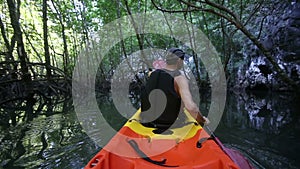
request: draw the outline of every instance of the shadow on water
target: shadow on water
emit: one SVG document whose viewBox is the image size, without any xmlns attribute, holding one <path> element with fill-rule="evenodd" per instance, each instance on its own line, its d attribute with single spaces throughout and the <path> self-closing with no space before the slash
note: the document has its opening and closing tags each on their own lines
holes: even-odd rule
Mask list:
<svg viewBox="0 0 300 169">
<path fill-rule="evenodd" d="M 299 102 L 293 94 L 289 93 L 285 94 L 271 93 L 246 93 L 234 94 L 232 93 L 227 95 L 227 101 L 226 108 L 221 121 L 216 131 L 216 134 L 226 146 L 240 150 L 245 156 L 249 158 L 258 169 L 296 168 L 300 168 L 300 163 L 297 159 L 297 152 L 300 152 L 300 141 L 299 130 L 300 132 Z M 60 105 L 52 105 L 52 113 L 49 115 L 42 113 L 29 121 L 23 121 L 17 118 L 16 124 L 8 127 L 1 126 L 0 137 L 0 168 L 71 168 L 69 169 L 83 168 L 92 157 L 101 149 L 83 130 L 73 109 L 59 109 Z M 105 118 L 112 127 L 116 130 L 120 129 L 126 120 L 122 115 L 119 115 L 110 98 L 101 100 L 99 107 Z M 201 97 L 201 110 L 205 114 L 210 107 L 209 100 L 205 100 L 206 97 Z M 87 116 L 85 119 L 90 121 L 92 117 Z"/>
</svg>

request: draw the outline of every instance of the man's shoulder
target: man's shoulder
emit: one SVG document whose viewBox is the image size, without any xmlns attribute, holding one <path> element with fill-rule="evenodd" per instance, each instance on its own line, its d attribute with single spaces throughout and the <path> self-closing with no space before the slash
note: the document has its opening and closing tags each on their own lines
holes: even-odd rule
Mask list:
<svg viewBox="0 0 300 169">
<path fill-rule="evenodd" d="M 174 78 L 176 81 L 186 81 L 187 83 L 187 79 L 185 75 L 183 74 L 181 74 L 177 76 Z"/>
</svg>

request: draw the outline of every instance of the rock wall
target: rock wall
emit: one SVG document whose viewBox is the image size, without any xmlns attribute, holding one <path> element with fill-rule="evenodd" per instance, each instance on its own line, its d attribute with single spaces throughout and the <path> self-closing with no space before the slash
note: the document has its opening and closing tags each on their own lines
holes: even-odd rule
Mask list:
<svg viewBox="0 0 300 169">
<path fill-rule="evenodd" d="M 251 27 L 247 27 L 253 34 L 259 37 L 259 39 L 267 49 L 271 52 L 277 63 L 288 75 L 291 78 L 299 84 L 300 84 L 300 3 L 279 1 L 273 5 L 275 6 L 262 7 L 260 13 L 264 13 L 264 16 L 260 15 L 250 22 Z M 277 74 L 273 69 L 270 63 L 250 40 L 247 40 L 242 46 L 242 52 L 239 53 L 244 61 L 243 66 L 234 66 L 236 67 L 233 73 L 234 84 L 231 84 L 235 87 L 233 88 L 255 90 L 270 90 L 287 91 L 291 89 L 288 86 L 278 78 Z M 263 26 L 261 30 L 260 26 L 263 21 Z M 234 63 L 238 64 L 242 65 L 239 63 Z"/>
</svg>

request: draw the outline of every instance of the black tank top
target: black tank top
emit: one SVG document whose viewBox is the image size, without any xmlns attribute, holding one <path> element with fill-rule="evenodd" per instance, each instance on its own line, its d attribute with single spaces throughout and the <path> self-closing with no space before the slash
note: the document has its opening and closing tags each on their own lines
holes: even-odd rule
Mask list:
<svg viewBox="0 0 300 169">
<path fill-rule="evenodd" d="M 169 128 L 176 120 L 180 111 L 181 105 L 181 99 L 175 90 L 174 81 L 174 77 L 181 75 L 181 73 L 177 70 L 173 71 L 165 70 L 161 70 L 159 69 L 152 72 L 147 83 L 144 88 L 141 92 L 141 121 L 145 126 L 161 128 Z M 162 96 L 158 91 L 163 92 L 165 96 Z M 155 88 L 160 90 L 155 90 L 156 92 L 151 93 Z M 150 94 L 150 100 L 148 99 Z M 165 108 L 161 107 L 165 105 Z"/>
</svg>

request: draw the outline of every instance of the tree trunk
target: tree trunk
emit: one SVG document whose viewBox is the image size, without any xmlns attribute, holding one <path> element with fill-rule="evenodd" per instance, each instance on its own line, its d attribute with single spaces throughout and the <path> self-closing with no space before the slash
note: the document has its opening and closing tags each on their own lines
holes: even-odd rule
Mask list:
<svg viewBox="0 0 300 169">
<path fill-rule="evenodd" d="M 62 11 L 60 7 L 57 8 L 57 6 L 54 2 L 53 0 L 52 1 L 52 3 L 54 8 L 58 15 L 57 16 L 62 29 L 61 31 L 63 40 L 63 49 L 64 47 L 63 57 L 64 73 L 67 75 L 71 74 L 70 73 L 68 68 L 69 62 L 69 54 L 67 41 L 67 37 L 65 33 L 64 17 L 62 13 L 60 12 Z"/>
<path fill-rule="evenodd" d="M 50 57 L 49 49 L 48 38 L 48 33 L 47 16 L 47 0 L 43 0 L 43 28 L 44 44 L 45 59 L 46 69 L 46 76 L 48 81 L 49 81 L 51 77 L 51 73 L 50 64 L 51 64 Z"/>
<path fill-rule="evenodd" d="M 125 6 L 128 13 L 130 17 L 130 20 L 134 28 L 138 42 L 139 47 L 141 54 L 141 56 L 149 68 L 152 65 L 150 64 L 149 63 L 149 62 L 147 58 L 144 53 L 143 48 L 144 50 L 144 36 L 140 31 L 139 33 L 139 29 L 143 29 L 141 28 L 139 28 L 135 20 L 134 21 L 134 17 L 132 17 L 132 13 L 127 0 L 123 1 L 125 2 Z M 143 25 L 142 23 L 141 25 Z"/>
<path fill-rule="evenodd" d="M 20 61 L 21 65 L 22 79 L 24 80 L 26 88 L 25 93 L 26 95 L 32 92 L 32 88 L 31 81 L 32 83 L 31 75 L 28 68 L 27 61 L 28 63 L 28 58 L 26 53 L 23 41 L 21 28 L 19 22 L 19 8 L 17 11 L 16 5 L 13 0 L 7 0 L 11 20 L 11 24 L 13 28 L 14 32 L 14 37 L 17 43 L 17 51 Z M 18 6 L 21 4 L 17 4 Z"/>
<path fill-rule="evenodd" d="M 31 75 L 29 71 L 29 67 L 27 63 L 29 62 L 25 49 L 22 36 L 22 33 L 19 21 L 20 15 L 19 17 L 20 11 L 20 1 L 18 0 L 16 5 L 14 1 L 15 0 L 7 0 L 8 8 L 9 6 L 9 11 L 11 22 L 14 32 L 14 36 L 15 40 L 17 43 L 17 51 L 21 65 L 21 70 L 22 76 L 21 76 L 24 83 L 24 87 L 25 87 L 23 95 L 27 102 L 26 103 L 27 117 L 29 118 L 26 120 L 31 120 L 33 115 L 33 109 L 34 101 L 33 94 L 34 96 L 33 89 Z"/>
<path fill-rule="evenodd" d="M 64 62 L 65 68 L 64 66 L 65 70 L 64 71 L 66 75 L 69 75 L 70 74 L 69 69 L 69 55 L 67 42 L 67 38 L 65 34 L 65 28 L 64 24 L 60 25 L 62 26 L 62 33 L 64 48 Z"/>
</svg>

